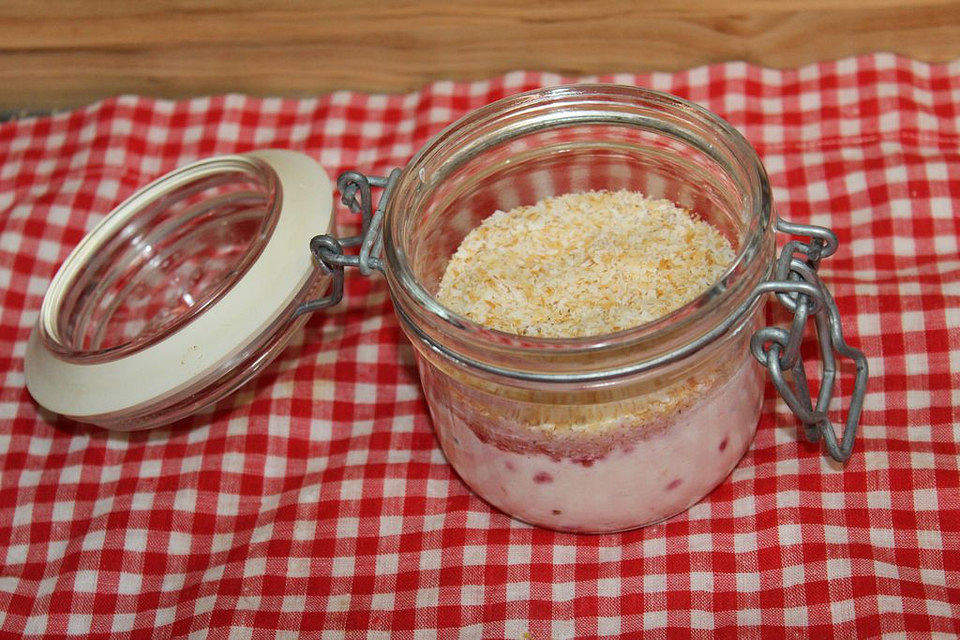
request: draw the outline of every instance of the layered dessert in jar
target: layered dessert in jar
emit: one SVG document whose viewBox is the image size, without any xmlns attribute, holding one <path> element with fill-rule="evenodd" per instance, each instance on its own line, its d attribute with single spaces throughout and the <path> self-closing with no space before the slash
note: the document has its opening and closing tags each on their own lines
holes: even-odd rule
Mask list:
<svg viewBox="0 0 960 640">
<path fill-rule="evenodd" d="M 420 374 L 440 444 L 449 462 L 468 485 L 487 502 L 528 523 L 564 531 L 595 532 L 622 530 L 650 524 L 684 511 L 723 481 L 751 445 L 760 412 L 762 375 L 746 349 L 751 321 L 710 347 L 710 352 L 669 372 L 616 384 L 549 390 L 532 385 L 508 387 L 421 353 Z M 598 191 L 560 195 L 491 215 L 465 237 L 446 266 L 436 295 L 439 301 L 454 312 L 492 330 L 532 338 L 565 339 L 614 334 L 669 316 L 713 286 L 735 256 L 730 241 L 709 223 L 667 200 L 647 198 L 633 191 Z"/>
</svg>

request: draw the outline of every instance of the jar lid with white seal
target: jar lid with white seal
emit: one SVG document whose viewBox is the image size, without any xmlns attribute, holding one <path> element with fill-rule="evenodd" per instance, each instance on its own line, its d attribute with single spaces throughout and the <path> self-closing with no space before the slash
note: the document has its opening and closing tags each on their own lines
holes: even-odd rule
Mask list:
<svg viewBox="0 0 960 640">
<path fill-rule="evenodd" d="M 71 253 L 51 283 L 28 345 L 25 366 L 28 389 L 41 406 L 70 418 L 116 430 L 148 429 L 188 416 L 237 389 L 275 358 L 309 315 L 341 300 L 344 268 L 384 273 L 402 327 L 412 343 L 435 430 L 446 457 L 470 487 L 494 506 L 532 524 L 568 531 L 616 531 L 650 524 L 684 510 L 722 482 L 750 445 L 759 417 L 764 367 L 812 441 L 822 439 L 830 456 L 843 462 L 851 453 L 866 386 L 867 359 L 842 338 L 839 311 L 816 270 L 837 248 L 837 238 L 825 228 L 791 224 L 775 216 L 765 170 L 753 149 L 728 123 L 693 103 L 651 90 L 613 85 L 571 85 L 514 95 L 472 112 L 435 136 L 404 167 L 379 178 L 348 171 L 337 181 L 342 201 L 363 219 L 360 235 L 338 239 L 333 224 L 333 187 L 321 166 L 304 154 L 279 149 L 215 157 L 174 171 L 140 190 L 116 208 Z M 436 300 L 440 277 L 461 241 L 493 213 L 566 193 L 619 190 L 638 191 L 693 210 L 731 241 L 735 257 L 711 286 L 679 309 L 650 322 L 613 333 L 575 338 L 535 338 L 491 329 L 453 311 Z M 857 373 L 845 424 L 838 435 L 827 413 L 837 376 L 836 355 L 853 359 Z M 800 346 L 809 320 L 815 324 L 823 375 L 815 399 L 808 388 Z M 789 328 L 762 327 L 763 303 L 771 293 L 794 315 Z M 796 236 L 776 255 L 775 232 Z"/>
</svg>

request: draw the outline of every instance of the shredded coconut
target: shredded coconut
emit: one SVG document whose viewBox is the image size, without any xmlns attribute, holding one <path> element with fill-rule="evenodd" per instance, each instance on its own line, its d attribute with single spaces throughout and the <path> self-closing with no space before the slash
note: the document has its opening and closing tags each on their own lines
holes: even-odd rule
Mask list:
<svg viewBox="0 0 960 640">
<path fill-rule="evenodd" d="M 513 334 L 542 337 L 578 337 L 603 334 L 636 327 L 668 314 L 696 298 L 718 279 L 735 255 L 730 243 L 716 228 L 668 200 L 646 198 L 640 193 L 623 190 L 564 194 L 542 200 L 533 205 L 495 212 L 465 237 L 445 269 L 436 297 L 442 304 L 480 324 Z"/>
</svg>

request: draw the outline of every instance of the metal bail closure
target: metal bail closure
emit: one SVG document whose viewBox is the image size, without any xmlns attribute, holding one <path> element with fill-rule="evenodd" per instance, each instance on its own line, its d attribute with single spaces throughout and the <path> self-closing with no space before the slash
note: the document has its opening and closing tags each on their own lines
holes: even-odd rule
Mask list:
<svg viewBox="0 0 960 640">
<path fill-rule="evenodd" d="M 775 228 L 782 233 L 809 237 L 809 242 L 792 240 L 785 245 L 776 263 L 774 279 L 760 285 L 764 291 L 775 293 L 778 299 L 794 316 L 790 328 L 766 327 L 755 332 L 751 339 L 751 351 L 755 358 L 768 369 L 773 383 L 790 408 L 803 424 L 805 435 L 810 442 L 816 442 L 823 438 L 829 456 L 840 462 L 846 461 L 852 452 L 867 386 L 868 364 L 863 352 L 848 345 L 844 340 L 839 312 L 835 301 L 817 272 L 820 261 L 834 253 L 838 245 L 837 236 L 830 230 L 822 227 L 791 223 L 778 218 Z M 855 361 L 856 376 L 845 425 L 839 442 L 828 412 L 836 382 L 836 353 Z M 820 350 L 822 378 L 814 407 L 800 349 L 806 323 L 812 315 L 814 319 Z M 792 373 L 793 386 L 784 377 L 785 369 Z"/>
<path fill-rule="evenodd" d="M 827 228 L 791 223 L 778 218 L 775 228 L 782 233 L 809 237 L 809 242 L 793 240 L 786 244 L 777 260 L 773 279 L 760 283 L 730 318 L 685 347 L 644 363 L 596 374 L 536 374 L 505 370 L 451 352 L 425 335 L 419 336 L 450 358 L 482 370 L 527 380 L 569 382 L 587 382 L 633 374 L 682 358 L 722 335 L 762 294 L 773 293 L 794 316 L 790 328 L 764 327 L 753 334 L 750 347 L 754 357 L 769 370 L 772 381 L 790 408 L 802 422 L 807 440 L 816 442 L 823 438 L 829 456 L 842 463 L 851 456 L 867 385 L 868 366 L 865 354 L 845 342 L 836 303 L 817 272 L 821 260 L 832 255 L 839 245 L 836 235 Z M 343 203 L 363 220 L 360 234 L 341 239 L 325 233 L 310 240 L 310 251 L 318 268 L 333 279 L 328 296 L 304 302 L 295 313 L 301 315 L 338 304 L 343 297 L 344 267 L 357 267 L 364 276 L 383 269 L 381 228 L 385 209 L 402 170 L 396 168 L 386 177 L 368 176 L 352 170 L 341 174 L 337 182 Z M 853 360 L 857 371 L 846 423 L 839 441 L 827 413 L 836 385 L 836 353 Z M 822 379 L 814 406 L 800 351 L 806 323 L 813 316 L 820 347 Z M 383 189 L 374 211 L 372 187 Z M 357 254 L 345 254 L 344 248 L 360 246 Z M 784 370 L 792 372 L 793 386 L 785 377 Z"/>
<path fill-rule="evenodd" d="M 362 225 L 360 234 L 341 239 L 328 234 L 318 235 L 310 240 L 310 251 L 318 267 L 332 278 L 330 293 L 326 296 L 303 303 L 296 311 L 296 316 L 337 305 L 343 297 L 344 267 L 357 267 L 364 276 L 370 275 L 374 270 L 383 271 L 380 255 L 382 248 L 382 223 L 386 205 L 401 173 L 400 168 L 394 168 L 387 177 L 369 176 L 356 171 L 343 172 L 338 178 L 337 187 L 341 194 L 341 202 L 354 213 L 361 215 Z M 375 211 L 373 210 L 372 187 L 377 187 L 383 190 Z M 356 255 L 344 254 L 344 248 L 357 246 L 361 248 Z"/>
</svg>

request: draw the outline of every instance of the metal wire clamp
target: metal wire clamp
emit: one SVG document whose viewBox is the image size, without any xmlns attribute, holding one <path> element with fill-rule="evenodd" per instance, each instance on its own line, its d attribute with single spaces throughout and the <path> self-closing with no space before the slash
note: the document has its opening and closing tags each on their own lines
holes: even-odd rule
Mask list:
<svg viewBox="0 0 960 640">
<path fill-rule="evenodd" d="M 721 336 L 762 296 L 772 292 L 794 316 L 789 329 L 773 326 L 759 329 L 751 337 L 750 350 L 754 357 L 767 368 L 775 386 L 789 407 L 802 422 L 806 438 L 813 443 L 823 439 L 828 455 L 840 462 L 846 461 L 852 452 L 867 386 L 868 364 L 863 353 L 847 344 L 843 336 L 839 311 L 833 298 L 817 272 L 821 260 L 834 254 L 839 243 L 836 235 L 828 228 L 792 223 L 778 218 L 775 229 L 781 233 L 807 237 L 809 241 L 792 240 L 786 243 L 775 264 L 773 279 L 760 283 L 730 317 L 696 340 L 664 356 L 614 370 L 592 374 L 538 374 L 506 370 L 456 354 L 418 330 L 410 327 L 435 350 L 457 361 L 490 372 L 526 380 L 567 382 L 590 381 L 632 375 L 685 357 Z M 357 267 L 364 276 L 383 269 L 381 227 L 385 209 L 401 171 L 395 168 L 387 177 L 368 176 L 351 170 L 340 175 L 337 183 L 342 202 L 362 218 L 362 233 L 342 239 L 326 234 L 311 238 L 310 250 L 318 267 L 333 278 L 329 295 L 301 304 L 296 315 L 337 305 L 343 297 L 344 266 Z M 836 386 L 837 366 L 835 354 L 852 359 L 857 370 L 845 425 L 839 441 L 827 412 Z M 822 379 L 814 406 L 800 350 L 807 321 L 813 315 L 820 349 Z M 374 212 L 371 192 L 372 186 L 384 189 Z M 345 254 L 344 249 L 360 245 L 358 254 Z M 786 378 L 784 371 L 792 372 L 793 386 Z"/>
<path fill-rule="evenodd" d="M 786 243 L 775 265 L 774 279 L 763 284 L 765 290 L 775 292 L 777 298 L 794 316 L 790 328 L 766 327 L 755 332 L 751 338 L 751 352 L 760 363 L 765 365 L 778 392 L 803 425 L 806 438 L 813 443 L 822 438 L 829 455 L 840 463 L 846 461 L 852 452 L 867 386 L 868 364 L 863 352 L 847 344 L 843 336 L 839 311 L 833 298 L 817 272 L 821 260 L 833 254 L 838 247 L 838 239 L 832 231 L 824 227 L 796 224 L 778 218 L 775 229 L 786 234 L 809 237 L 807 242 L 793 240 Z M 856 375 L 845 425 L 839 442 L 832 422 L 828 416 L 828 409 L 835 390 L 837 367 L 835 352 L 854 361 Z M 810 316 L 814 317 L 820 352 L 822 377 L 816 403 L 813 404 L 800 349 L 806 324 Z M 785 379 L 784 370 L 792 371 L 793 386 Z M 798 288 L 803 282 L 810 287 Z"/>
<path fill-rule="evenodd" d="M 368 176 L 356 171 L 343 172 L 338 178 L 337 187 L 341 194 L 341 202 L 353 212 L 361 216 L 362 226 L 359 234 L 341 239 L 328 234 L 318 235 L 310 240 L 310 250 L 318 267 L 332 278 L 330 293 L 324 297 L 305 302 L 297 308 L 296 315 L 312 312 L 339 304 L 343 296 L 344 267 L 357 267 L 363 275 L 370 275 L 373 270 L 384 271 L 380 256 L 382 249 L 382 224 L 385 208 L 401 172 L 400 168 L 394 168 L 387 177 Z M 382 193 L 375 211 L 373 210 L 372 187 L 383 188 Z M 360 245 L 360 250 L 356 255 L 346 254 L 343 249 Z"/>
</svg>

